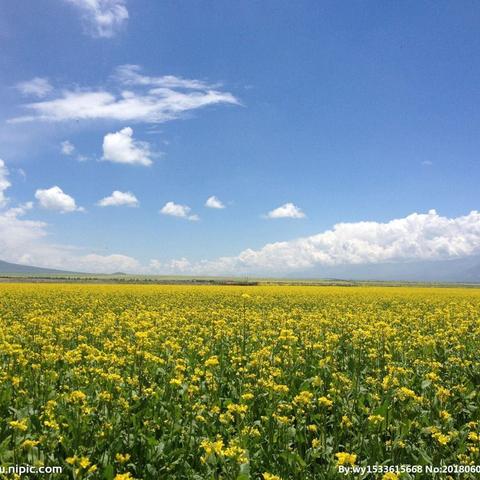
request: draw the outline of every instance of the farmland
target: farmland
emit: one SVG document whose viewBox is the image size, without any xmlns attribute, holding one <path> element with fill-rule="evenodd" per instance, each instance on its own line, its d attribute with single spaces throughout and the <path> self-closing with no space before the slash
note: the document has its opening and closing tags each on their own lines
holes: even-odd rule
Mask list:
<svg viewBox="0 0 480 480">
<path fill-rule="evenodd" d="M 339 466 L 394 465 L 479 465 L 480 429 L 478 389 L 480 382 L 480 289 L 449 288 L 305 286 L 237 286 L 24 284 L 0 283 L 0 464 L 61 465 L 64 473 L 51 478 L 102 479 L 236 479 L 241 480 L 336 479 Z M 363 478 L 422 478 L 413 474 L 392 472 Z"/>
</svg>

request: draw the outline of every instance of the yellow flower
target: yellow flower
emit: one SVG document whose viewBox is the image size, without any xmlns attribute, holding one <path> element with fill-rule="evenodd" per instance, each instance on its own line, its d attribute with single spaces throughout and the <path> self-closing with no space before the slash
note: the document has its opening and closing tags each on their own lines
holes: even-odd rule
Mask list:
<svg viewBox="0 0 480 480">
<path fill-rule="evenodd" d="M 379 415 L 371 415 L 368 417 L 368 421 L 374 425 L 377 425 L 381 423 L 385 420 L 383 416 Z"/>
<path fill-rule="evenodd" d="M 125 454 L 117 453 L 115 457 L 115 460 L 120 463 L 122 464 L 128 462 L 131 456 L 127 453 Z"/>
<path fill-rule="evenodd" d="M 399 477 L 396 473 L 392 472 L 387 472 L 382 476 L 382 480 L 398 480 L 399 478 Z"/>
<path fill-rule="evenodd" d="M 238 441 L 233 440 L 225 450 L 224 450 L 223 454 L 228 458 L 236 460 L 239 464 L 243 464 L 248 463 L 248 458 L 246 454 L 246 450 L 242 448 L 238 445 Z"/>
<path fill-rule="evenodd" d="M 204 451 L 204 455 L 200 459 L 202 463 L 206 463 L 209 456 L 214 455 L 223 456 L 224 452 L 224 442 L 220 438 L 215 441 L 203 440 L 200 445 Z"/>
<path fill-rule="evenodd" d="M 451 438 L 449 435 L 446 435 L 440 432 L 436 432 L 432 434 L 432 436 L 440 445 L 444 446 L 448 444 Z"/>
<path fill-rule="evenodd" d="M 115 475 L 114 480 L 135 480 L 129 472 L 126 473 L 118 474 Z"/>
<path fill-rule="evenodd" d="M 356 461 L 358 455 L 345 452 L 339 452 L 334 455 L 337 459 L 337 464 L 340 465 L 354 465 Z"/>
<path fill-rule="evenodd" d="M 312 392 L 306 391 L 302 391 L 301 393 L 295 396 L 293 402 L 296 404 L 305 405 L 303 406 L 309 405 L 312 401 L 314 396 Z"/>
<path fill-rule="evenodd" d="M 323 396 L 318 399 L 318 401 L 319 405 L 329 408 L 333 405 L 333 401 L 324 396 Z"/>
<path fill-rule="evenodd" d="M 451 395 L 451 391 L 443 387 L 438 387 L 436 393 L 436 394 L 440 401 L 444 401 L 448 399 Z"/>
<path fill-rule="evenodd" d="M 434 372 L 431 372 L 426 375 L 426 377 L 427 379 L 433 381 L 437 381 L 439 380 L 439 376 Z"/>
<path fill-rule="evenodd" d="M 446 410 L 442 410 L 441 412 L 440 410 L 440 418 L 445 421 L 448 421 L 451 417 L 450 413 L 447 411 Z"/>
<path fill-rule="evenodd" d="M 312 448 L 317 448 L 321 445 L 321 441 L 318 439 L 316 438 L 312 440 Z"/>
<path fill-rule="evenodd" d="M 24 432 L 28 430 L 27 418 L 26 420 L 25 418 L 18 421 L 14 420 L 15 421 L 10 421 L 9 424 L 12 429 L 17 430 L 21 432 Z"/>
<path fill-rule="evenodd" d="M 344 415 L 342 416 L 341 425 L 342 427 L 347 428 L 352 427 L 353 425 L 352 421 L 350 420 L 348 416 Z"/>
<path fill-rule="evenodd" d="M 86 394 L 78 390 L 76 390 L 72 392 L 71 393 L 69 397 L 72 402 L 76 403 L 80 403 L 86 400 Z"/>
<path fill-rule="evenodd" d="M 204 363 L 205 367 L 210 367 L 217 366 L 219 365 L 219 361 L 217 356 L 215 355 L 216 356 L 212 356 L 205 361 Z"/>
<path fill-rule="evenodd" d="M 411 399 L 415 401 L 419 398 L 414 391 L 406 387 L 402 387 L 397 390 L 397 398 L 401 400 L 404 400 Z"/>
<path fill-rule="evenodd" d="M 37 440 L 35 440 L 25 439 L 20 446 L 23 449 L 28 449 L 26 450 L 33 448 L 39 444 L 40 442 Z"/>
<path fill-rule="evenodd" d="M 263 480 L 282 480 L 281 477 L 278 476 L 267 472 L 265 472 L 261 475 L 263 476 Z"/>
<path fill-rule="evenodd" d="M 248 408 L 248 405 L 230 403 L 232 404 L 227 405 L 227 409 L 229 413 L 234 414 L 234 413 L 238 414 L 242 416 L 243 415 L 247 412 Z"/>
<path fill-rule="evenodd" d="M 479 442 L 480 440 L 480 439 L 479 435 L 475 432 L 469 432 L 468 437 L 468 439 L 475 442 Z"/>
</svg>

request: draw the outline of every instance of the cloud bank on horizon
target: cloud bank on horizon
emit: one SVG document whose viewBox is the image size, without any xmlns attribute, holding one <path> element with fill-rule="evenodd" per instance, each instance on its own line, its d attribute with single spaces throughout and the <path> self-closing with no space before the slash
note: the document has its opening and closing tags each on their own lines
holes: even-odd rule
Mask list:
<svg viewBox="0 0 480 480">
<path fill-rule="evenodd" d="M 71 270 L 104 273 L 123 271 L 131 273 L 224 274 L 284 274 L 307 270 L 316 266 L 354 265 L 461 258 L 480 254 L 480 212 L 473 211 L 466 215 L 453 218 L 441 216 L 434 210 L 424 213 L 413 213 L 403 218 L 395 219 L 385 223 L 369 221 L 336 224 L 333 228 L 318 234 L 289 241 L 270 243 L 258 250 L 247 249 L 234 256 L 192 262 L 185 258 L 162 261 L 153 258 L 147 266 L 127 255 L 118 254 L 104 255 L 93 253 L 82 254 L 75 246 L 51 244 L 48 240 L 48 225 L 44 222 L 27 220 L 23 218 L 32 205 L 5 208 L 8 202 L 5 192 L 10 186 L 8 170 L 0 160 L 0 197 L 3 207 L 0 211 L 0 249 L 4 260 L 26 264 Z M 56 186 L 49 189 L 37 190 L 36 197 L 41 207 L 65 213 L 82 210 L 68 194 Z M 139 202 L 131 192 L 114 191 L 111 196 L 100 201 L 99 206 L 136 206 Z M 165 204 L 160 213 L 189 220 L 198 220 L 198 216 L 191 213 L 191 207 L 169 201 Z"/>
</svg>

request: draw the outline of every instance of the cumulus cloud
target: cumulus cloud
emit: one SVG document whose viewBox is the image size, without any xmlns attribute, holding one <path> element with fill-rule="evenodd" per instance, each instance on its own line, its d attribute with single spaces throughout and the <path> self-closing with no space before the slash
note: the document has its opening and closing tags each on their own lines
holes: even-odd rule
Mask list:
<svg viewBox="0 0 480 480">
<path fill-rule="evenodd" d="M 179 118 L 187 112 L 215 104 L 231 104 L 238 105 L 239 101 L 230 93 L 219 90 L 214 86 L 197 80 L 185 79 L 173 76 L 155 77 L 147 77 L 140 74 L 140 66 L 129 66 L 121 70 L 117 70 L 113 78 L 116 88 L 112 91 L 102 88 L 77 88 L 72 90 L 64 89 L 52 99 L 34 102 L 22 106 L 31 113 L 10 120 L 10 122 L 21 122 L 38 120 L 49 121 L 96 120 L 112 120 L 130 122 L 161 123 Z"/>
<path fill-rule="evenodd" d="M 102 199 L 97 204 L 102 207 L 115 206 L 120 206 L 137 207 L 139 204 L 138 200 L 135 195 L 130 192 L 123 192 L 115 190 L 111 195 Z"/>
<path fill-rule="evenodd" d="M 199 220 L 198 215 L 194 214 L 190 214 L 191 210 L 189 206 L 179 204 L 169 201 L 164 205 L 160 211 L 161 214 L 165 215 L 178 217 L 187 219 L 191 221 L 195 221 Z"/>
<path fill-rule="evenodd" d="M 440 216 L 434 209 L 425 214 L 413 213 L 404 218 L 395 219 L 385 223 L 371 221 L 336 224 L 332 229 L 318 234 L 289 241 L 270 243 L 258 250 L 246 249 L 236 256 L 227 257 L 190 263 L 182 262 L 182 269 L 177 268 L 178 273 L 205 274 L 279 274 L 305 270 L 317 266 L 364 265 L 373 264 L 444 260 L 467 257 L 480 254 L 480 212 L 472 211 L 468 215 L 451 218 Z M 151 263 L 149 268 L 167 273 L 176 273 L 171 262 Z"/>
<path fill-rule="evenodd" d="M 333 228 L 312 236 L 305 237 L 290 241 L 270 243 L 257 250 L 247 249 L 236 256 L 222 257 L 216 259 L 193 262 L 184 257 L 162 261 L 154 259 L 145 266 L 132 257 L 120 254 L 102 255 L 92 252 L 85 254 L 75 247 L 58 245 L 47 242 L 48 235 L 47 226 L 44 222 L 27 220 L 22 218 L 32 205 L 26 204 L 0 212 L 0 250 L 3 259 L 14 262 L 79 271 L 106 273 L 117 271 L 141 273 L 226 274 L 232 275 L 247 274 L 285 274 L 297 271 L 303 272 L 315 266 L 359 265 L 457 259 L 480 254 L 480 212 L 473 211 L 466 215 L 452 218 L 440 216 L 434 209 L 425 214 L 416 213 L 384 223 L 371 221 L 336 224 Z M 173 208 L 176 204 L 171 201 L 168 210 L 179 212 L 183 210 Z M 190 210 L 184 211 L 183 216 L 188 215 Z"/>
<path fill-rule="evenodd" d="M 142 267 L 136 259 L 122 254 L 116 254 L 102 255 L 94 253 L 84 253 L 75 247 L 66 245 L 59 245 L 48 242 L 48 226 L 45 222 L 29 220 L 22 218 L 33 206 L 31 202 L 0 212 L 0 245 L 1 259 L 16 263 L 69 270 L 97 273 L 109 273 L 120 271 L 131 273 L 141 271 Z"/>
<path fill-rule="evenodd" d="M 3 260 L 26 265 L 33 265 L 75 271 L 80 271 L 96 273 L 110 273 L 118 271 L 131 272 L 141 272 L 143 267 L 136 259 L 125 255 L 116 253 L 103 255 L 93 252 L 84 253 L 81 249 L 73 246 L 56 244 L 48 240 L 49 235 L 47 223 L 23 218 L 33 207 L 33 202 L 26 202 L 7 209 L 2 208 L 6 205 L 0 205 L 0 258 Z M 68 195 L 63 194 L 62 190 L 53 188 L 48 190 L 39 190 L 40 202 L 47 201 L 48 208 L 61 207 L 67 211 L 80 210 Z M 5 167 L 3 161 L 0 160 L 0 180 L 2 176 L 2 171 Z M 56 196 L 42 193 L 51 191 L 56 192 Z"/>
<path fill-rule="evenodd" d="M 225 207 L 221 200 L 220 200 L 215 196 L 211 196 L 206 200 L 205 205 L 205 207 L 216 209 L 224 209 Z"/>
<path fill-rule="evenodd" d="M 18 261 L 29 251 L 28 247 L 32 244 L 46 236 L 45 226 L 45 222 L 26 220 L 19 218 L 26 213 L 26 208 L 12 209 L 0 212 L 0 250 L 2 253 L 2 259 L 9 259 L 13 261 Z"/>
<path fill-rule="evenodd" d="M 0 158 L 0 209 L 6 206 L 8 200 L 5 194 L 5 192 L 11 185 L 10 181 L 8 180 L 9 172 L 6 166 L 4 161 Z"/>
<path fill-rule="evenodd" d="M 281 218 L 305 218 L 305 214 L 300 208 L 296 206 L 292 203 L 285 203 L 285 204 L 269 212 L 266 216 L 266 218 L 274 219 Z"/>
<path fill-rule="evenodd" d="M 121 163 L 125 164 L 149 166 L 153 163 L 151 159 L 152 153 L 148 143 L 138 141 L 133 138 L 133 131 L 131 127 L 126 127 L 117 132 L 109 133 L 104 137 L 103 144 L 103 160 L 115 163 Z"/>
<path fill-rule="evenodd" d="M 17 83 L 16 87 L 23 95 L 28 96 L 34 96 L 40 98 L 44 97 L 53 90 L 53 88 L 48 79 L 44 78 L 36 77 L 28 81 Z"/>
<path fill-rule="evenodd" d="M 86 32 L 95 37 L 109 38 L 114 36 L 123 26 L 128 21 L 129 15 L 125 0 L 65 0 L 69 3 L 77 7 L 82 14 L 83 20 L 86 28 Z"/>
<path fill-rule="evenodd" d="M 35 197 L 38 201 L 40 206 L 45 209 L 57 211 L 61 213 L 66 213 L 85 210 L 81 207 L 77 206 L 74 198 L 67 194 L 58 186 L 54 186 L 48 189 L 40 189 L 36 190 Z"/>
<path fill-rule="evenodd" d="M 73 155 L 75 151 L 75 147 L 70 141 L 66 140 L 66 141 L 61 142 L 61 153 L 65 155 L 69 156 Z"/>
</svg>

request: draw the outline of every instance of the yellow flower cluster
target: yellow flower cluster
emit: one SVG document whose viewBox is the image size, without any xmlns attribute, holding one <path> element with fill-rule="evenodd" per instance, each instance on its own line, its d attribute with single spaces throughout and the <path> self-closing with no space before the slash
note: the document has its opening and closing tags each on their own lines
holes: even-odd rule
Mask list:
<svg viewBox="0 0 480 480">
<path fill-rule="evenodd" d="M 441 459 L 444 464 L 477 464 L 480 460 L 480 415 L 477 388 L 480 375 L 480 290 L 475 288 L 345 287 L 258 286 L 254 287 L 42 284 L 4 284 L 0 284 L 0 407 L 2 414 L 0 437 L 4 458 L 21 463 L 63 465 L 65 478 L 123 480 L 161 478 L 207 478 L 280 480 L 290 478 L 336 478 L 339 466 L 394 463 L 415 465 L 419 458 Z M 383 480 L 394 480 L 402 477 L 390 472 L 383 475 Z"/>
</svg>

